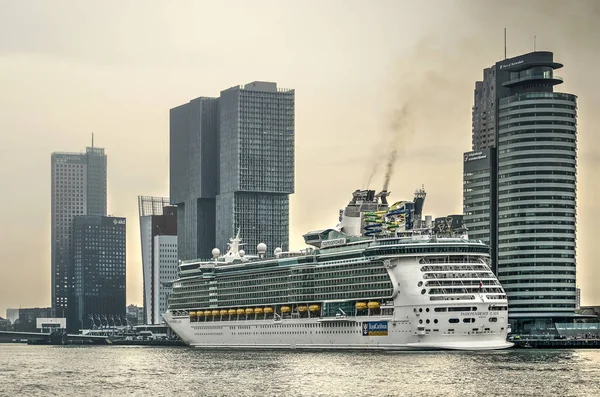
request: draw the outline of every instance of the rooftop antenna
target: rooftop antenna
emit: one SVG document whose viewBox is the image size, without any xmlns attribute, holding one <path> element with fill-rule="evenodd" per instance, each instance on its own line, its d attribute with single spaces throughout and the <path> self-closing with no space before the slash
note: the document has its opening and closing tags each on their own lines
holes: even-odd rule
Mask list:
<svg viewBox="0 0 600 397">
<path fill-rule="evenodd" d="M 504 28 L 504 59 L 507 59 L 507 37 L 506 28 Z"/>
</svg>

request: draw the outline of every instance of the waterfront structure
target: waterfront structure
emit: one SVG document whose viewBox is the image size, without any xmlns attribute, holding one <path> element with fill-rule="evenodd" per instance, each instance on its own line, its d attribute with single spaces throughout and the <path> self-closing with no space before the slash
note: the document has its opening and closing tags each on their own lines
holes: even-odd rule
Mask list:
<svg viewBox="0 0 600 397">
<path fill-rule="evenodd" d="M 484 71 L 484 80 L 476 83 L 473 113 L 473 151 L 478 152 L 487 149 L 498 154 L 489 166 L 483 165 L 480 169 L 489 168 L 491 197 L 479 209 L 490 203 L 490 212 L 482 216 L 497 224 L 495 237 L 491 226 L 490 240 L 497 240 L 492 255 L 497 258 L 497 274 L 509 297 L 510 316 L 514 331 L 525 333 L 552 330 L 556 322 L 563 322 L 573 317 L 576 306 L 576 265 L 575 261 L 576 203 L 577 98 L 573 94 L 554 92 L 554 87 L 563 81 L 553 72 L 564 65 L 554 62 L 552 52 L 534 52 L 501 61 Z M 464 186 L 465 221 L 469 229 L 478 227 L 476 217 L 466 213 L 474 210 L 467 186 L 474 182 L 470 163 L 465 161 Z"/>
<path fill-rule="evenodd" d="M 109 324 L 122 323 L 125 317 L 126 297 L 126 219 L 121 217 L 89 216 L 76 216 L 73 221 L 73 260 L 75 315 L 74 319 L 67 318 L 67 325 L 71 329 L 93 328 L 94 324 Z"/>
<path fill-rule="evenodd" d="M 129 304 L 126 309 L 126 317 L 129 324 L 134 326 L 139 325 L 145 324 L 145 312 L 144 307 L 139 307 L 133 304 Z"/>
<path fill-rule="evenodd" d="M 178 243 L 179 259 L 186 260 L 207 257 L 214 246 L 224 249 L 230 236 L 239 228 L 250 248 L 261 242 L 287 249 L 289 242 L 289 194 L 294 193 L 294 105 L 295 97 L 294 90 L 278 88 L 275 82 L 255 82 L 222 91 L 219 98 L 201 97 L 170 110 L 170 188 L 171 203 L 178 206 Z"/>
<path fill-rule="evenodd" d="M 12 331 L 13 329 L 11 322 L 7 319 L 0 317 L 0 331 Z"/>
<path fill-rule="evenodd" d="M 140 230 L 142 253 L 143 277 L 143 289 L 144 317 L 143 324 L 162 324 L 161 314 L 167 310 L 167 301 L 172 288 L 171 281 L 177 277 L 178 270 L 177 217 L 177 208 L 169 205 L 169 198 L 140 196 L 138 198 L 140 221 Z"/>
<path fill-rule="evenodd" d="M 14 331 L 27 332 L 34 332 L 36 329 L 36 320 L 39 318 L 44 318 L 51 317 L 52 309 L 51 307 L 42 308 L 37 307 L 33 308 L 18 308 L 18 317 L 12 322 L 14 327 Z"/>
<path fill-rule="evenodd" d="M 265 257 L 268 247 L 262 242 L 257 247 L 258 256 L 248 255 L 240 247 L 240 234 L 230 240 L 228 251 L 223 256 L 215 247 L 212 261 L 184 261 L 180 267 L 180 278 L 176 281 L 165 320 L 186 344 L 200 348 L 303 349 L 345 349 L 378 350 L 432 349 L 486 350 L 507 348 L 513 344 L 506 342 L 508 323 L 506 295 L 488 265 L 490 260 L 488 246 L 463 235 L 461 216 L 439 217 L 437 226 L 414 228 L 416 215 L 420 217 L 423 195 L 418 190 L 413 202 L 405 201 L 387 205 L 387 192 L 355 191 L 351 201 L 340 214 L 340 223 L 334 228 L 314 231 L 304 235 L 305 242 L 313 248 L 292 252 L 275 248 L 273 257 Z M 438 227 L 443 234 L 435 234 Z"/>
<path fill-rule="evenodd" d="M 19 309 L 15 309 L 9 308 L 6 311 L 6 319 L 12 324 L 14 324 L 19 317 Z"/>
<path fill-rule="evenodd" d="M 74 153 L 54 152 L 51 156 L 51 293 L 52 310 L 55 317 L 68 317 L 74 315 L 74 306 L 69 306 L 73 291 L 73 279 L 71 255 L 72 251 L 72 234 L 73 220 L 76 216 L 87 215 L 105 216 L 107 211 L 107 158 L 103 149 L 94 147 L 92 142 L 92 147 L 87 147 L 84 153 Z"/>
</svg>

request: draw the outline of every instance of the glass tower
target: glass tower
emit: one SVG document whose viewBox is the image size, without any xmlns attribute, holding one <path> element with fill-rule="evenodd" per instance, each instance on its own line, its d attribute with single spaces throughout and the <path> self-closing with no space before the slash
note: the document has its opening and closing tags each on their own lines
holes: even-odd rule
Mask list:
<svg viewBox="0 0 600 397">
<path fill-rule="evenodd" d="M 257 243 L 264 242 L 271 252 L 276 246 L 288 250 L 289 242 L 289 194 L 294 193 L 294 105 L 295 95 L 293 90 L 285 89 L 278 89 L 275 83 L 255 82 L 242 86 L 234 87 L 220 93 L 220 189 L 217 201 L 216 246 L 224 250 L 228 241 L 239 229 L 247 251 L 254 254 Z"/>
<path fill-rule="evenodd" d="M 509 300 L 509 315 L 515 333 L 546 332 L 553 329 L 553 324 L 573 317 L 576 306 L 576 230 L 577 100 L 576 95 L 554 92 L 554 87 L 563 81 L 553 72 L 564 65 L 554 62 L 552 52 L 533 52 L 520 56 L 504 60 L 484 70 L 484 80 L 476 83 L 473 110 L 473 152 L 465 153 L 465 167 L 463 175 L 465 224 L 477 236 L 488 239 L 492 248 L 492 257 L 496 259 L 496 272 L 507 293 Z M 472 163 L 469 156 L 479 156 L 483 153 L 491 154 L 489 162 Z M 475 190 L 470 187 L 475 187 L 481 191 L 480 204 L 474 204 Z M 480 233 L 483 222 L 485 233 Z"/>
<path fill-rule="evenodd" d="M 120 325 L 125 322 L 126 292 L 126 219 L 119 217 L 89 216 L 75 216 L 73 223 L 73 260 L 75 311 L 75 321 L 68 318 L 68 327 L 75 329 L 74 323 L 79 329 L 101 325 Z"/>
<path fill-rule="evenodd" d="M 74 315 L 74 306 L 68 309 L 69 298 L 72 299 L 73 278 L 71 257 L 72 249 L 72 234 L 73 220 L 76 216 L 85 215 L 92 215 L 105 216 L 107 209 L 106 189 L 107 181 L 107 158 L 102 148 L 87 147 L 85 153 L 68 153 L 56 152 L 51 155 L 51 281 L 52 306 L 53 315 L 57 317 L 68 317 L 68 311 L 71 310 L 70 316 Z"/>
</svg>

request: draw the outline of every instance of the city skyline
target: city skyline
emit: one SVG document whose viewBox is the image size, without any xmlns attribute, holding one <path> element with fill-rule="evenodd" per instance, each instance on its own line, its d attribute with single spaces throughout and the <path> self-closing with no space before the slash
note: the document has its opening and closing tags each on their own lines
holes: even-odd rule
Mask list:
<svg viewBox="0 0 600 397">
<path fill-rule="evenodd" d="M 408 198 L 423 182 L 428 192 L 428 207 L 434 215 L 462 212 L 462 153 L 469 147 L 473 81 L 481 78 L 481 68 L 500 59 L 503 53 L 503 27 L 508 27 L 508 57 L 533 50 L 533 36 L 537 34 L 537 49 L 552 51 L 557 59 L 566 64 L 564 90 L 579 96 L 578 286 L 582 288 L 582 305 L 600 304 L 600 289 L 593 283 L 600 275 L 594 263 L 594 229 L 600 215 L 600 201 L 594 187 L 594 175 L 600 171 L 600 144 L 594 137 L 599 118 L 598 79 L 589 78 L 599 57 L 592 42 L 600 33 L 595 21 L 600 15 L 597 2 L 559 3 L 533 2 L 506 2 L 501 9 L 493 3 L 452 2 L 423 5 L 385 3 L 374 9 L 354 3 L 324 5 L 318 16 L 310 10 L 269 3 L 248 19 L 249 10 L 241 8 L 229 16 L 231 22 L 250 29 L 247 35 L 226 31 L 218 44 L 197 39 L 220 27 L 216 23 L 194 24 L 191 17 L 209 12 L 225 17 L 231 10 L 222 6 L 165 9 L 151 5 L 143 10 L 127 6 L 116 16 L 105 6 L 93 5 L 87 10 L 45 8 L 40 16 L 30 15 L 37 27 L 35 34 L 17 25 L 27 6 L 5 4 L 0 15 L 0 31 L 12 40 L 0 40 L 0 65 L 4 71 L 0 83 L 10 95 L 0 97 L 1 127 L 8 139 L 0 152 L 0 176 L 6 181 L 4 198 L 0 201 L 1 247 L 0 314 L 8 307 L 48 306 L 50 302 L 50 217 L 47 155 L 56 150 L 79 150 L 96 131 L 96 141 L 111 154 L 111 178 L 108 183 L 108 211 L 132 219 L 137 215 L 136 198 L 141 192 L 164 197 L 168 192 L 168 111 L 174 104 L 184 103 L 198 93 L 217 95 L 220 89 L 241 82 L 260 80 L 274 81 L 296 90 L 296 189 L 290 200 L 290 247 L 302 247 L 301 233 L 333 225 L 350 192 L 365 186 L 370 172 L 391 140 L 387 128 L 397 109 L 410 102 L 410 130 L 402 138 L 403 143 L 390 185 L 393 199 Z M 128 304 L 142 302 L 142 270 L 138 228 L 135 221 L 128 226 Z M 273 38 L 266 21 L 277 23 L 285 33 Z M 379 188 L 384 174 L 380 170 L 372 183 Z M 110 14 L 116 22 L 107 26 L 101 20 Z M 75 28 L 86 45 L 72 39 Z M 136 24 L 124 23 L 137 14 Z M 410 15 L 429 15 L 428 19 L 414 18 Z M 301 28 L 308 23 L 313 27 L 309 32 Z"/>
</svg>

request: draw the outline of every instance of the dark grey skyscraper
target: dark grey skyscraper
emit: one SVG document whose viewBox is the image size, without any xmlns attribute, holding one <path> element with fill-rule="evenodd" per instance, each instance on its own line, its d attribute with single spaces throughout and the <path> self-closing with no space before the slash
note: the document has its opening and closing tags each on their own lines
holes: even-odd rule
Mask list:
<svg viewBox="0 0 600 397">
<path fill-rule="evenodd" d="M 553 328 L 554 322 L 573 316 L 576 305 L 575 223 L 576 211 L 576 193 L 577 107 L 575 95 L 554 92 L 554 86 L 562 83 L 562 79 L 553 73 L 563 65 L 553 61 L 552 52 L 534 52 L 498 62 L 490 68 L 484 70 L 484 81 L 476 83 L 473 113 L 473 152 L 466 154 L 464 174 L 464 197 L 465 225 L 477 233 L 481 222 L 488 222 L 492 247 L 495 251 L 492 256 L 497 258 L 497 274 L 509 296 L 509 316 L 515 332 L 531 332 Z M 474 168 L 468 157 L 485 155 L 487 148 L 492 155 L 491 164 Z M 475 196 L 482 193 L 480 205 L 475 205 Z M 476 172 L 481 172 L 481 181 L 474 180 Z M 489 187 L 485 186 L 487 174 L 490 178 Z M 493 160 L 493 152 L 497 152 L 497 159 Z M 490 198 L 484 197 L 489 190 Z M 486 212 L 488 202 L 491 210 Z"/>
<path fill-rule="evenodd" d="M 85 153 L 66 153 L 56 152 L 51 155 L 51 274 L 52 307 L 54 315 L 60 317 L 67 317 L 67 307 L 70 295 L 72 299 L 73 276 L 71 264 L 72 244 L 72 228 L 74 216 L 93 215 L 105 216 L 107 209 L 106 190 L 107 160 L 103 148 L 87 147 Z"/>
<path fill-rule="evenodd" d="M 215 245 L 215 204 L 219 181 L 218 99 L 201 97 L 170 110 L 170 202 L 177 205 L 178 259 L 193 259 L 208 256 Z"/>
<path fill-rule="evenodd" d="M 220 98 L 198 98 L 187 104 L 171 109 L 170 134 L 171 149 L 170 192 L 172 204 L 176 204 L 178 209 L 178 239 L 179 259 L 184 260 L 209 256 L 213 247 L 225 249 L 228 241 L 239 228 L 248 251 L 252 253 L 259 242 L 264 242 L 272 249 L 279 246 L 287 250 L 289 243 L 289 195 L 294 192 L 294 143 L 295 137 L 294 110 L 295 95 L 293 90 L 277 88 L 276 83 L 255 82 L 242 86 L 237 86 L 221 92 Z"/>
<path fill-rule="evenodd" d="M 496 220 L 497 188 L 496 178 L 497 172 L 497 159 L 495 146 L 485 149 L 465 153 L 464 158 L 463 191 L 463 219 L 468 228 L 469 237 L 481 241 L 490 246 L 492 261 L 491 266 L 493 271 L 497 274 L 497 224 Z"/>
<path fill-rule="evenodd" d="M 125 316 L 126 300 L 126 219 L 119 217 L 89 216 L 76 216 L 73 221 L 73 264 L 74 282 L 75 320 L 67 317 L 67 327 L 74 330 L 92 326 L 100 320 L 104 323 L 122 322 Z"/>
</svg>

